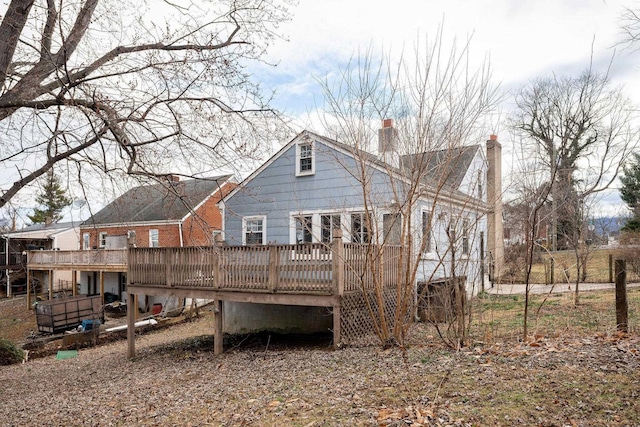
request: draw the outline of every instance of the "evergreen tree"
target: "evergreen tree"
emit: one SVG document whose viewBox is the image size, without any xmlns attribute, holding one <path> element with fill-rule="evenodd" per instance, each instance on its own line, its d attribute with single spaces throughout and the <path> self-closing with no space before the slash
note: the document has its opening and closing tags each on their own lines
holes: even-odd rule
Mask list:
<svg viewBox="0 0 640 427">
<path fill-rule="evenodd" d="M 623 169 L 623 173 L 620 179 L 622 185 L 620 189 L 621 198 L 633 212 L 633 216 L 622 229 L 625 231 L 640 231 L 640 154 L 634 152 L 633 156 L 633 160 L 625 165 Z"/>
<path fill-rule="evenodd" d="M 65 191 L 61 186 L 61 184 L 55 173 L 49 172 L 41 188 L 40 194 L 36 197 L 36 201 L 41 207 L 35 208 L 33 214 L 27 216 L 33 224 L 43 223 L 52 222 L 52 223 L 60 221 L 62 218 L 61 214 L 62 210 L 71 204 L 72 200 L 65 195 Z"/>
</svg>

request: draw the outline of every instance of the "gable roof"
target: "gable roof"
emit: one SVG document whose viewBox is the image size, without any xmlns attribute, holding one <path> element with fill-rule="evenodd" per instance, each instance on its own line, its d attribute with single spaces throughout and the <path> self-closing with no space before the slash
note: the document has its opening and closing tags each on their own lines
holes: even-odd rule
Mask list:
<svg viewBox="0 0 640 427">
<path fill-rule="evenodd" d="M 404 170 L 420 170 L 420 174 L 425 182 L 432 182 L 441 183 L 450 190 L 454 190 L 459 188 L 473 161 L 480 147 L 479 145 L 471 145 L 416 154 L 406 155 L 401 156 L 400 163 Z"/>
<path fill-rule="evenodd" d="M 385 173 L 393 175 L 397 178 L 408 181 L 412 179 L 411 173 L 407 173 L 406 164 L 403 164 L 403 157 L 405 162 L 418 161 L 421 155 L 427 163 L 428 174 L 422 174 L 424 183 L 428 190 L 432 191 L 432 195 L 438 194 L 440 178 L 445 177 L 446 197 L 466 204 L 470 202 L 469 195 L 463 194 L 458 188 L 481 145 L 474 145 L 435 151 L 412 155 L 401 156 L 400 167 L 396 167 L 384 161 L 379 157 L 371 153 L 317 134 L 308 130 L 304 130 L 294 137 L 276 153 L 221 199 L 223 203 L 234 195 L 290 148 L 301 140 L 313 139 L 355 158 L 360 158 L 373 167 Z M 449 159 L 450 161 L 440 164 L 444 159 Z M 446 165 L 448 169 L 442 169 Z"/>
<path fill-rule="evenodd" d="M 167 221 L 180 221 L 191 213 L 224 185 L 230 179 L 231 175 L 223 175 L 221 176 L 175 181 L 134 187 L 112 202 L 83 223 L 82 226 L 144 222 Z"/>
</svg>

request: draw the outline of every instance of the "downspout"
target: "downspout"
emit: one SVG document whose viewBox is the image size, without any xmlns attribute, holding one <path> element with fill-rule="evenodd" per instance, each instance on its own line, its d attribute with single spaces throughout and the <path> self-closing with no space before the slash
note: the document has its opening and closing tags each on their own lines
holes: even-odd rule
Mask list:
<svg viewBox="0 0 640 427">
<path fill-rule="evenodd" d="M 183 234 L 183 222 L 181 221 L 179 221 L 179 233 L 180 243 L 180 247 L 184 247 Z"/>
</svg>

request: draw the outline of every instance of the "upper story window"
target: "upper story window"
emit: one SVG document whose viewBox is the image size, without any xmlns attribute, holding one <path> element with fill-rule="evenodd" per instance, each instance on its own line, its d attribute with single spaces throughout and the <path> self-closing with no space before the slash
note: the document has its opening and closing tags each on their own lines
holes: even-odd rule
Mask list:
<svg viewBox="0 0 640 427">
<path fill-rule="evenodd" d="M 315 173 L 315 165 L 314 146 L 312 141 L 307 141 L 296 144 L 296 176 L 305 175 L 311 175 Z"/>
<path fill-rule="evenodd" d="M 106 242 L 107 232 L 100 232 L 99 235 L 99 248 L 105 248 L 106 246 Z"/>
<path fill-rule="evenodd" d="M 261 216 L 259 217 L 251 217 L 243 218 L 243 245 L 261 245 L 266 243 L 266 217 Z"/>
<path fill-rule="evenodd" d="M 149 247 L 159 247 L 159 230 L 157 229 L 150 229 L 149 232 Z"/>
</svg>

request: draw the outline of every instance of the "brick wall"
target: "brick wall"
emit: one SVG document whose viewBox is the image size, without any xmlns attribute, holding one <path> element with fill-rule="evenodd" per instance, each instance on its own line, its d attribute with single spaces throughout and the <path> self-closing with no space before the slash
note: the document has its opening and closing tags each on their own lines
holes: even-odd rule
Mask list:
<svg viewBox="0 0 640 427">
<path fill-rule="evenodd" d="M 222 216 L 216 204 L 229 192 L 238 185 L 234 183 L 227 183 L 222 187 L 222 191 L 210 198 L 184 221 L 182 229 L 184 246 L 206 246 L 213 244 L 213 231 L 222 229 Z M 128 231 L 136 231 L 136 247 L 149 247 L 149 230 L 158 229 L 159 247 L 180 247 L 180 228 L 177 224 L 138 226 L 102 227 L 89 227 L 81 228 L 81 235 L 80 248 L 83 248 L 84 233 L 90 233 L 90 248 L 99 248 L 98 237 L 101 232 L 106 232 L 108 236 L 126 236 Z"/>
</svg>

